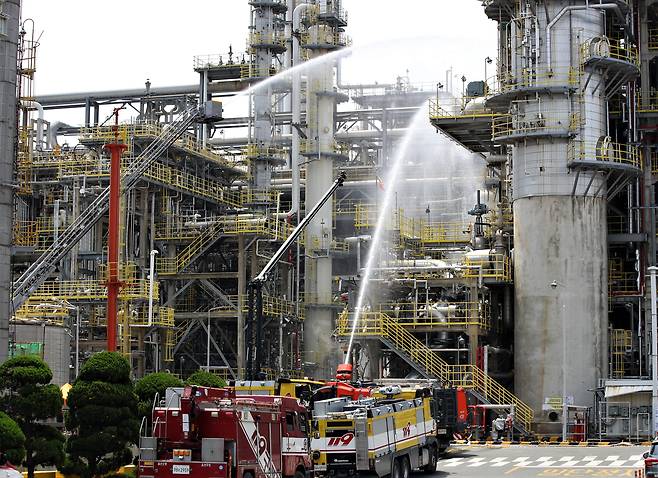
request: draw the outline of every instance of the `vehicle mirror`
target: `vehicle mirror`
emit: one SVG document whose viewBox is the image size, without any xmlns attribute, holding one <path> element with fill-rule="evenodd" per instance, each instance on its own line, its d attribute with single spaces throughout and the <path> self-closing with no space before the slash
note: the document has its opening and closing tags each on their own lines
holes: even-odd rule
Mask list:
<svg viewBox="0 0 658 478">
<path fill-rule="evenodd" d="M 645 459 L 648 458 L 650 453 L 648 451 L 644 453 L 643 453 L 642 457 Z"/>
</svg>

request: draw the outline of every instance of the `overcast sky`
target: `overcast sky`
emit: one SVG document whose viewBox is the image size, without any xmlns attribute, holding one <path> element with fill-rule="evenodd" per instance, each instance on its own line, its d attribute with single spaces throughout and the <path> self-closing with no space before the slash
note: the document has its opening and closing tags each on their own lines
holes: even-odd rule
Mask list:
<svg viewBox="0 0 658 478">
<path fill-rule="evenodd" d="M 40 94 L 142 87 L 147 77 L 156 86 L 197 83 L 197 76 L 191 67 L 194 55 L 226 52 L 230 43 L 236 51 L 244 51 L 249 19 L 248 0 L 114 0 L 106 2 L 95 0 L 23 0 L 23 18 L 34 18 L 37 33 L 43 32 L 38 52 L 35 91 Z M 355 53 L 345 66 L 345 80 L 352 82 L 373 81 L 390 82 L 408 69 L 412 82 L 445 82 L 445 71 L 453 66 L 453 76 L 465 76 L 470 81 L 484 77 L 485 59 L 496 55 L 496 24 L 486 18 L 478 0 L 344 0 L 344 7 L 349 13 L 348 35 L 353 39 Z M 455 78 L 455 88 L 461 90 L 461 81 Z M 492 64 L 487 72 L 490 77 L 494 69 Z"/>
</svg>

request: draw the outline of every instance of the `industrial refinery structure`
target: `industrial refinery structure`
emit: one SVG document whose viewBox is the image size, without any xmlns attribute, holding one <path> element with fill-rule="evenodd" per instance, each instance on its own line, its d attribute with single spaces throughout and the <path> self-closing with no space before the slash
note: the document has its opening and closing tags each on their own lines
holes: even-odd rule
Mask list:
<svg viewBox="0 0 658 478">
<path fill-rule="evenodd" d="M 262 370 L 268 375 L 329 377 L 344 357 L 351 334 L 356 344 L 349 357 L 362 379 L 417 376 L 469 389 L 473 402 L 512 406 L 521 432 L 552 433 L 585 419 L 601 437 L 651 434 L 651 304 L 646 269 L 656 264 L 655 132 L 658 107 L 655 58 L 658 53 L 658 2 L 648 0 L 479 0 L 485 14 L 498 25 L 498 59 L 488 59 L 492 77 L 464 84 L 464 95 L 454 95 L 450 84 L 422 88 L 401 76 L 389 84 L 351 85 L 342 83 L 340 51 L 349 46 L 347 13 L 341 0 L 248 0 L 251 10 L 246 51 L 194 57 L 199 85 L 139 88 L 132 90 L 37 95 L 39 41 L 30 22 L 20 20 L 20 0 L 4 0 L 0 14 L 0 170 L 0 356 L 39 352 L 49 361 L 60 384 L 72 380 L 86 357 L 107 347 L 110 329 L 117 334 L 116 349 L 131 359 L 136 376 L 163 369 L 184 376 L 201 367 L 232 378 L 244 377 L 248 355 L 247 285 L 343 170 L 348 178 L 269 277 L 263 292 Z M 118 228 L 119 260 L 112 262 L 108 244 L 113 231 L 108 222 L 111 142 L 124 145 Z M 423 111 L 423 121 L 438 130 L 420 155 L 399 153 Z M 366 285 L 361 279 L 376 229 L 386 236 Z M 212 101 L 244 101 L 249 114 L 231 118 L 212 110 Z M 80 110 L 80 125 L 45 120 L 42 111 Z M 354 324 L 356 295 L 367 285 L 367 302 Z M 387 187 L 405 196 L 382 212 Z M 450 159 L 434 150 L 439 141 L 462 153 Z M 395 160 L 403 162 L 396 185 L 385 182 Z M 119 287 L 115 314 L 108 305 L 108 288 Z M 476 167 L 463 171 L 474 157 Z"/>
</svg>

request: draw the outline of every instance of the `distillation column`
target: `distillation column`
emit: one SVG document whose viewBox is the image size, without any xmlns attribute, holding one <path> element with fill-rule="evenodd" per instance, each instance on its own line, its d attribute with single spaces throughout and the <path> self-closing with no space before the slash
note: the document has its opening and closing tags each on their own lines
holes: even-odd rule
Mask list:
<svg viewBox="0 0 658 478">
<path fill-rule="evenodd" d="M 1 62 L 0 71 L 0 172 L 1 176 L 0 181 L 0 363 L 6 359 L 8 354 L 10 306 L 11 268 L 12 220 L 13 212 L 13 186 L 14 160 L 16 155 L 17 125 L 17 56 L 19 33 L 20 9 L 20 0 L 6 0 L 0 3 L 0 55 Z"/>
<path fill-rule="evenodd" d="M 285 14 L 287 7 L 283 0 L 250 0 L 249 3 L 252 7 L 251 16 L 250 52 L 252 56 L 252 65 L 251 77 L 268 77 L 271 68 L 273 56 L 286 52 L 285 36 L 276 27 L 284 23 L 284 18 L 279 18 L 280 14 Z M 271 147 L 272 139 L 273 116 L 272 107 L 272 87 L 267 87 L 256 88 L 253 94 L 253 123 L 252 142 L 259 152 L 253 159 L 251 169 L 255 188 L 265 190 L 270 189 L 272 170 L 272 160 L 267 153 L 267 148 Z"/>
<path fill-rule="evenodd" d="M 332 377 L 338 360 L 331 337 L 333 331 L 332 286 L 332 262 L 331 251 L 333 219 L 332 215 L 333 203 L 328 201 L 307 228 L 305 240 L 305 292 L 307 307 L 304 329 L 304 361 L 315 376 L 322 377 Z M 307 211 L 315 205 L 333 182 L 334 124 L 335 95 L 334 88 L 334 68 L 333 61 L 327 61 L 316 65 L 307 72 L 307 116 L 308 136 L 306 152 L 307 170 L 305 201 Z M 326 42 L 327 27 L 323 25 L 316 25 L 309 28 L 308 46 L 312 44 L 311 59 L 324 55 L 328 50 L 320 47 Z"/>
<path fill-rule="evenodd" d="M 511 101 L 508 119 L 494 125 L 494 138 L 511 144 L 513 153 L 515 316 L 515 393 L 534 409 L 537 432 L 558 430 L 561 414 L 542 410 L 546 398 L 560 397 L 579 405 L 592 406 L 592 390 L 607 373 L 607 256 L 605 176 L 595 171 L 578 171 L 579 179 L 568 163 L 581 153 L 595 160 L 595 149 L 600 138 L 606 135 L 604 88 L 595 89 L 603 80 L 595 70 L 589 82 L 581 74 L 581 45 L 587 40 L 602 35 L 603 11 L 585 7 L 585 1 L 545 0 L 545 9 L 535 4 L 534 12 L 526 1 L 520 2 L 520 21 L 512 23 L 511 76 L 528 88 Z"/>
</svg>

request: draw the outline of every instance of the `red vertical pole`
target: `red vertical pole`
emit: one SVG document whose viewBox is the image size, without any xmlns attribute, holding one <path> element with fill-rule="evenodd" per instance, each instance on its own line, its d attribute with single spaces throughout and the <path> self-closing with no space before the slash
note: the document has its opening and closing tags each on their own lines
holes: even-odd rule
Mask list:
<svg viewBox="0 0 658 478">
<path fill-rule="evenodd" d="M 107 286 L 108 290 L 107 313 L 107 350 L 112 352 L 116 351 L 117 311 L 117 301 L 121 284 L 118 273 L 119 253 L 120 190 L 121 176 L 121 155 L 128 146 L 117 142 L 118 136 L 118 126 L 115 126 L 115 142 L 103 146 L 111 153 L 110 174 L 110 188 L 108 246 L 108 275 Z M 114 112 L 118 119 L 118 109 Z"/>
</svg>

